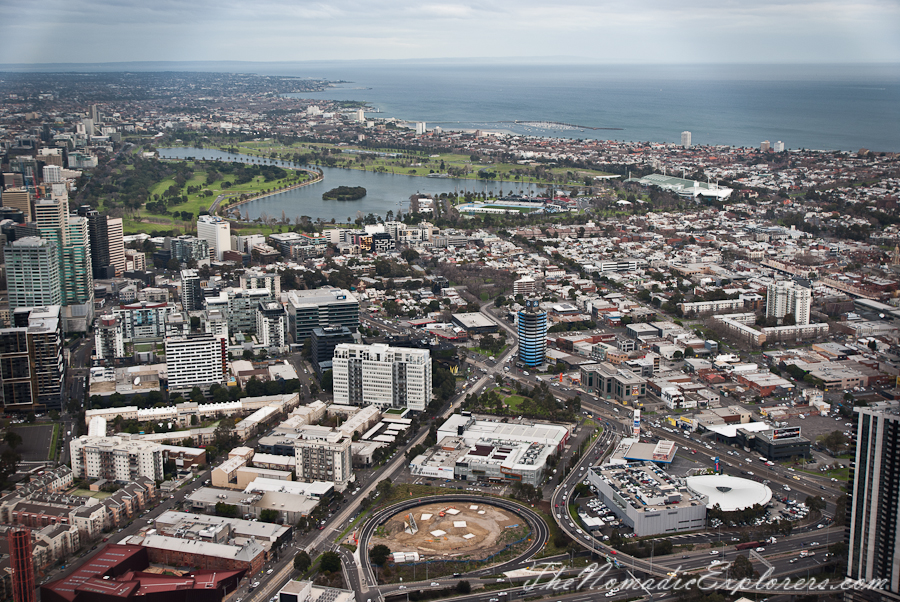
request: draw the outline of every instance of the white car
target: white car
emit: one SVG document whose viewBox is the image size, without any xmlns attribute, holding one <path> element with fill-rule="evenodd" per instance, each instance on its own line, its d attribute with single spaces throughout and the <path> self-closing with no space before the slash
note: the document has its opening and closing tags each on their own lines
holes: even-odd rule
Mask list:
<svg viewBox="0 0 900 602">
<path fill-rule="evenodd" d="M 618 594 L 619 590 L 614 588 L 614 589 L 609 590 L 605 595 L 605 597 L 611 597 L 617 594 Z"/>
<path fill-rule="evenodd" d="M 720 552 L 717 550 L 711 550 L 710 553 L 710 555 L 719 555 Z"/>
</svg>

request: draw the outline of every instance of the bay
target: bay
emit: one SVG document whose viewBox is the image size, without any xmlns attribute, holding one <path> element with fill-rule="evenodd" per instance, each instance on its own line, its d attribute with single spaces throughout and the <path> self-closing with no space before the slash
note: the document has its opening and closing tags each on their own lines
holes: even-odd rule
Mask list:
<svg viewBox="0 0 900 602">
<path fill-rule="evenodd" d="M 446 129 L 485 129 L 529 135 L 646 142 L 679 142 L 682 130 L 691 131 L 693 144 L 756 147 L 763 141 L 783 141 L 788 149 L 900 151 L 900 68 L 894 64 L 838 65 L 648 65 L 435 63 L 366 61 L 344 62 L 253 64 L 261 73 L 315 77 L 347 81 L 322 92 L 295 95 L 303 98 L 365 101 L 382 116 L 426 123 Z M 511 123 L 517 120 L 562 122 L 586 127 L 572 130 L 528 127 Z"/>
<path fill-rule="evenodd" d="M 358 213 L 365 215 L 371 213 L 384 217 L 389 209 L 395 214 L 400 210 L 407 214 L 409 206 L 409 197 L 416 193 L 437 195 L 441 193 L 485 192 L 489 194 L 508 193 L 512 191 L 535 195 L 546 191 L 544 187 L 533 184 L 484 180 L 459 180 L 388 174 L 321 166 L 325 180 L 304 187 L 286 191 L 241 205 L 241 214 L 247 213 L 252 220 L 264 214 L 280 219 L 282 211 L 289 220 L 301 216 L 308 216 L 314 219 L 342 222 L 355 220 Z M 157 149 L 162 159 L 199 159 L 246 162 L 259 162 L 258 158 L 218 150 L 181 147 Z M 322 193 L 339 186 L 361 186 L 367 189 L 367 196 L 355 201 L 327 201 L 322 199 Z M 267 164 L 290 167 L 294 165 L 278 160 L 266 160 Z"/>
</svg>

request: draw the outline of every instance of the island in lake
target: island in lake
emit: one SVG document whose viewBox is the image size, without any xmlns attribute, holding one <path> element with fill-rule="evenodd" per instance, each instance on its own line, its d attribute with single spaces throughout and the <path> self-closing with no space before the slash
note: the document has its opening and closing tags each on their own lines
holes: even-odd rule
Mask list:
<svg viewBox="0 0 900 602">
<path fill-rule="evenodd" d="M 365 188 L 360 186 L 354 187 L 340 186 L 325 192 L 322 196 L 322 200 L 337 200 L 341 201 L 352 200 L 357 200 L 366 196 L 367 192 Z"/>
</svg>

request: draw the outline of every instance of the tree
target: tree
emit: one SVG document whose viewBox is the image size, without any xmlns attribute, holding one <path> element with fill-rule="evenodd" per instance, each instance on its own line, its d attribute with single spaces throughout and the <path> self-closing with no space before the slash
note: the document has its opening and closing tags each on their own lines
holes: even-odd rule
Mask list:
<svg viewBox="0 0 900 602">
<path fill-rule="evenodd" d="M 805 503 L 811 512 L 818 513 L 825 509 L 826 503 L 824 499 L 820 496 L 808 496 L 805 501 Z"/>
<path fill-rule="evenodd" d="M 369 551 L 369 558 L 372 563 L 383 567 L 391 553 L 391 551 L 389 547 L 383 544 L 378 544 Z"/>
<path fill-rule="evenodd" d="M 833 454 L 839 454 L 847 445 L 849 441 L 842 431 L 835 430 L 821 437 L 820 442 Z"/>
<path fill-rule="evenodd" d="M 217 502 L 215 506 L 215 514 L 218 516 L 232 518 L 238 516 L 238 510 L 237 506 L 224 503 L 225 502 Z"/>
<path fill-rule="evenodd" d="M 12 450 L 10 449 L 6 449 L 0 455 L 0 482 L 5 482 L 16 472 L 18 464 L 21 460 L 21 456 Z"/>
<path fill-rule="evenodd" d="M 328 368 L 322 375 L 320 382 L 322 390 L 328 392 L 332 391 L 333 383 L 333 370 Z"/>
<path fill-rule="evenodd" d="M 301 550 L 295 557 L 293 561 L 293 565 L 295 569 L 301 573 L 307 571 L 311 565 L 311 559 L 309 555 L 305 550 Z"/>
<path fill-rule="evenodd" d="M 320 558 L 319 566 L 321 571 L 328 573 L 339 572 L 342 565 L 340 556 L 335 552 L 329 551 L 323 553 Z"/>
<path fill-rule="evenodd" d="M 274 523 L 278 521 L 279 515 L 278 511 L 274 509 L 263 509 L 260 514 L 260 521 L 270 523 Z"/>
<path fill-rule="evenodd" d="M 15 450 L 22 442 L 22 437 L 17 433 L 13 431 L 8 431 L 4 437 L 3 440 L 11 449 Z"/>
<path fill-rule="evenodd" d="M 736 580 L 753 578 L 755 573 L 752 563 L 745 555 L 738 555 L 731 564 L 728 570 L 728 576 L 731 578 Z"/>
<path fill-rule="evenodd" d="M 191 390 L 190 395 L 190 401 L 197 403 L 205 403 L 206 399 L 200 387 L 195 385 Z"/>
<path fill-rule="evenodd" d="M 464 580 L 458 582 L 455 588 L 458 593 L 464 595 L 471 593 L 471 585 L 469 581 Z"/>
</svg>

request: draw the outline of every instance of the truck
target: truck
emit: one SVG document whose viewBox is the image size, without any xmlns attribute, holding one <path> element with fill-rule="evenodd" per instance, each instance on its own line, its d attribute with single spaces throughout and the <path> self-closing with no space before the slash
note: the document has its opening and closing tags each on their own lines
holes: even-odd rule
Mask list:
<svg viewBox="0 0 900 602">
<path fill-rule="evenodd" d="M 760 546 L 760 541 L 751 541 L 749 542 L 740 543 L 735 545 L 735 549 L 739 550 L 750 549 L 754 549 Z"/>
</svg>

